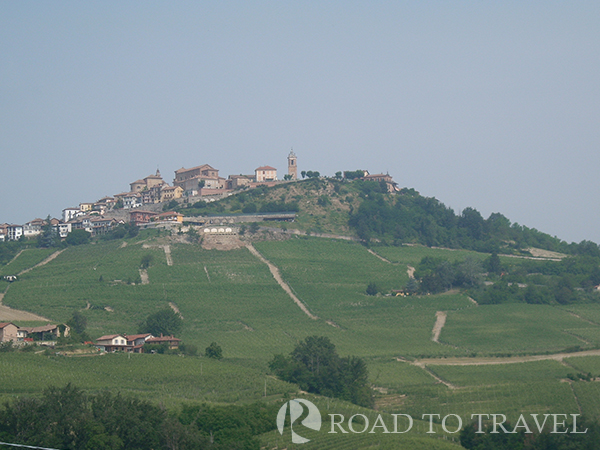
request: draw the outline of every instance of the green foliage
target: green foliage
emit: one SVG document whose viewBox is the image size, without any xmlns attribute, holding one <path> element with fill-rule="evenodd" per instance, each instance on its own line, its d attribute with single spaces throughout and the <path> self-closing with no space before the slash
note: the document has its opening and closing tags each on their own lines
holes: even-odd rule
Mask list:
<svg viewBox="0 0 600 450">
<path fill-rule="evenodd" d="M 205 355 L 206 357 L 219 360 L 223 358 L 223 354 L 221 346 L 219 346 L 216 342 L 212 342 L 205 350 Z"/>
<path fill-rule="evenodd" d="M 178 423 L 168 416 L 165 410 L 151 403 L 129 396 L 104 392 L 93 395 L 89 395 L 69 384 L 62 388 L 48 387 L 40 398 L 20 398 L 6 404 L 0 412 L 0 434 L 5 441 L 16 442 L 27 445 L 67 449 L 80 449 L 89 450 L 106 449 L 115 450 L 124 449 L 147 450 L 172 447 L 166 447 L 167 443 L 176 440 L 180 443 L 176 448 L 183 450 L 211 448 L 208 439 L 202 437 L 195 427 Z"/>
<path fill-rule="evenodd" d="M 153 260 L 153 255 L 151 254 L 147 254 L 143 256 L 142 257 L 140 263 L 140 268 L 144 269 L 148 269 L 150 266 Z"/>
<path fill-rule="evenodd" d="M 248 203 L 242 208 L 242 212 L 248 214 L 256 213 L 257 212 L 257 208 L 256 204 L 252 202 L 253 203 Z"/>
<path fill-rule="evenodd" d="M 360 170 L 350 171 L 344 171 L 344 178 L 348 180 L 352 180 L 357 179 L 364 177 L 365 172 L 366 171 L 358 169 Z"/>
<path fill-rule="evenodd" d="M 179 207 L 179 202 L 176 201 L 178 200 L 173 199 L 172 200 L 164 205 L 163 206 L 163 211 L 171 211 L 177 209 L 178 205 Z"/>
<path fill-rule="evenodd" d="M 37 243 L 38 247 L 46 248 L 57 247 L 61 245 L 61 240 L 56 229 L 50 224 L 50 216 L 48 216 L 44 224 L 40 233 L 37 238 Z"/>
<path fill-rule="evenodd" d="M 469 450 L 513 450 L 517 449 L 530 450 L 552 450 L 556 449 L 585 450 L 595 448 L 600 440 L 600 423 L 580 417 L 577 422 L 577 433 L 573 433 L 573 425 L 571 417 L 565 426 L 559 426 L 555 432 L 552 425 L 547 425 L 542 433 L 537 432 L 527 433 L 522 427 L 513 434 L 503 433 L 499 427 L 496 431 L 492 424 L 484 421 L 481 431 L 478 423 L 474 422 L 464 427 L 460 433 L 460 442 L 463 447 Z M 508 423 L 504 425 L 509 432 L 515 426 Z M 530 422 L 529 427 L 535 429 L 535 424 Z M 586 433 L 582 432 L 587 429 Z"/>
<path fill-rule="evenodd" d="M 575 254 L 597 255 L 600 251 L 597 245 L 588 241 L 577 244 L 569 244 L 547 234 L 511 222 L 501 214 L 493 213 L 485 220 L 475 208 L 467 208 L 459 215 L 434 198 L 421 197 L 415 190 L 404 189 L 397 196 L 385 195 L 382 190 L 375 186 L 367 188 L 369 183 L 363 182 L 363 200 L 359 207 L 351 215 L 349 224 L 361 239 L 367 242 L 374 238 L 396 244 L 406 242 L 419 243 L 429 246 L 443 246 L 453 248 L 463 248 L 489 252 L 502 248 L 515 251 L 529 247 L 533 247 Z"/>
<path fill-rule="evenodd" d="M 259 229 L 259 224 L 256 222 L 252 222 L 249 227 L 248 230 L 251 234 L 255 234 Z"/>
<path fill-rule="evenodd" d="M 375 282 L 370 282 L 367 287 L 366 290 L 366 294 L 372 296 L 376 296 L 379 291 Z"/>
<path fill-rule="evenodd" d="M 169 336 L 178 334 L 181 330 L 183 326 L 183 321 L 179 315 L 169 308 L 167 308 L 149 315 L 139 328 L 139 333 L 149 333 L 155 336 Z"/>
<path fill-rule="evenodd" d="M 77 229 L 70 232 L 65 239 L 65 242 L 70 245 L 80 245 L 89 243 L 91 239 L 90 233 L 83 229 Z"/>
<path fill-rule="evenodd" d="M 86 329 L 87 325 L 87 319 L 82 313 L 78 311 L 74 311 L 71 317 L 67 322 L 67 324 L 73 332 L 80 334 L 84 333 Z"/>
<path fill-rule="evenodd" d="M 319 336 L 310 336 L 298 344 L 288 357 L 277 354 L 269 364 L 270 369 L 278 376 L 284 380 L 299 384 L 302 389 L 312 392 L 343 399 L 362 406 L 373 406 L 373 394 L 368 383 L 368 372 L 366 364 L 363 359 L 353 356 L 340 358 L 333 343 L 327 337 Z"/>
</svg>

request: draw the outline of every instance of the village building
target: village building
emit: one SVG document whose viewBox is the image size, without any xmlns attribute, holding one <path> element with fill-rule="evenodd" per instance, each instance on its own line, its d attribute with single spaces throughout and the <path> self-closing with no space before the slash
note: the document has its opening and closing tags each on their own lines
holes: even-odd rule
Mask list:
<svg viewBox="0 0 600 450">
<path fill-rule="evenodd" d="M 295 153 L 294 154 L 293 149 L 292 149 L 289 154 L 287 160 L 288 158 L 288 173 L 290 180 L 297 180 L 297 157 Z"/>
<path fill-rule="evenodd" d="M 66 238 L 68 234 L 72 231 L 72 224 L 70 223 L 57 223 L 53 225 L 52 225 L 54 229 L 58 234 L 61 238 Z"/>
<path fill-rule="evenodd" d="M 136 208 L 142 206 L 142 197 L 140 193 L 139 193 L 132 192 L 128 193 L 122 197 L 123 203 L 123 209 L 131 209 Z"/>
<path fill-rule="evenodd" d="M 17 342 L 19 338 L 18 335 L 18 327 L 12 323 L 8 322 L 3 322 L 5 323 L 0 323 L 0 343 L 9 341 L 13 342 Z"/>
<path fill-rule="evenodd" d="M 218 170 L 205 163 L 204 165 L 198 166 L 188 169 L 182 168 L 175 171 L 175 178 L 172 185 L 181 187 L 183 190 L 183 195 L 188 196 L 198 195 L 204 189 L 224 189 L 226 185 L 226 180 L 218 175 Z"/>
<path fill-rule="evenodd" d="M 138 210 L 130 212 L 130 222 L 138 226 L 144 224 L 149 223 L 157 214 L 157 213 L 149 211 Z"/>
<path fill-rule="evenodd" d="M 87 213 L 93 210 L 94 203 L 80 203 L 79 208 L 81 212 Z"/>
<path fill-rule="evenodd" d="M 387 191 L 390 193 L 398 192 L 399 190 L 397 183 L 394 182 L 392 178 L 389 174 L 374 174 L 372 175 L 367 173 L 364 177 L 360 178 L 365 181 L 385 182 L 387 186 Z"/>
<path fill-rule="evenodd" d="M 163 180 L 159 170 L 157 170 L 155 175 L 149 175 L 143 179 L 137 180 L 130 184 L 130 192 L 138 193 L 143 191 L 152 189 L 152 188 L 161 186 L 165 184 L 164 180 Z"/>
<path fill-rule="evenodd" d="M 4 223 L 5 224 L 0 224 L 0 242 L 4 242 L 4 241 L 8 240 L 7 235 L 7 230 L 8 224 Z"/>
<path fill-rule="evenodd" d="M 168 202 L 172 200 L 182 198 L 184 190 L 181 186 L 167 186 L 162 188 L 160 192 L 160 202 Z"/>
<path fill-rule="evenodd" d="M 273 181 L 277 181 L 277 169 L 273 167 L 269 166 L 262 166 L 255 169 L 255 180 L 257 183 Z"/>
<path fill-rule="evenodd" d="M 23 235 L 27 238 L 33 237 L 39 235 L 42 231 L 42 227 L 47 223 L 43 219 L 37 218 L 27 223 L 23 227 Z"/>
<path fill-rule="evenodd" d="M 181 340 L 172 336 L 162 336 L 162 335 L 159 337 L 152 337 L 146 340 L 146 343 L 151 344 L 167 344 L 170 350 L 171 349 L 176 349 L 179 347 Z"/>
<path fill-rule="evenodd" d="M 240 189 L 244 187 L 249 187 L 252 183 L 255 177 L 251 175 L 239 175 L 229 175 L 226 184 L 226 188 L 231 190 Z"/>
<path fill-rule="evenodd" d="M 69 207 L 62 210 L 62 221 L 64 222 L 68 222 L 79 216 L 85 215 L 83 214 L 85 213 L 78 208 Z"/>
<path fill-rule="evenodd" d="M 6 240 L 12 241 L 16 241 L 20 239 L 23 234 L 23 226 L 21 225 L 9 224 L 6 229 L 6 236 L 7 236 Z"/>
<path fill-rule="evenodd" d="M 157 221 L 163 221 L 172 222 L 183 223 L 183 214 L 173 211 L 168 211 L 170 212 L 165 212 L 157 215 L 154 219 Z"/>
</svg>

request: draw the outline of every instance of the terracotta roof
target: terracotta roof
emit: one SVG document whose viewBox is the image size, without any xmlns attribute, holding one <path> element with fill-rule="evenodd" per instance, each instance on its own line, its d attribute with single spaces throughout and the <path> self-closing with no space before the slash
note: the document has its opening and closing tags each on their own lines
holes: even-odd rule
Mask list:
<svg viewBox="0 0 600 450">
<path fill-rule="evenodd" d="M 111 340 L 116 337 L 123 337 L 124 339 L 124 336 L 119 334 L 114 334 L 112 335 L 106 335 L 101 337 L 97 339 L 96 340 L 96 341 L 107 340 Z"/>
<path fill-rule="evenodd" d="M 217 170 L 207 164 L 202 164 L 204 165 L 197 166 L 187 169 L 182 167 L 181 169 L 175 171 L 175 173 L 178 173 L 185 172 L 197 169 L 204 169 Z"/>
<path fill-rule="evenodd" d="M 125 336 L 128 341 L 135 340 L 141 338 L 151 337 L 153 336 L 149 333 L 144 333 L 146 334 L 127 335 Z"/>
<path fill-rule="evenodd" d="M 0 329 L 4 328 L 9 325 L 12 325 L 17 326 L 15 325 L 14 324 L 10 322 L 5 322 L 7 323 L 0 323 Z"/>
<path fill-rule="evenodd" d="M 277 170 L 276 168 L 269 166 L 262 166 L 256 169 L 255 170 L 255 171 L 260 170 Z"/>
<path fill-rule="evenodd" d="M 141 179 L 137 180 L 129 184 L 135 184 L 139 183 L 142 184 L 146 184 L 144 180 Z"/>
<path fill-rule="evenodd" d="M 168 342 L 181 341 L 181 339 L 176 338 L 172 336 L 164 336 L 159 337 L 154 337 L 147 339 L 146 343 L 147 342 L 149 343 L 154 342 Z"/>
</svg>

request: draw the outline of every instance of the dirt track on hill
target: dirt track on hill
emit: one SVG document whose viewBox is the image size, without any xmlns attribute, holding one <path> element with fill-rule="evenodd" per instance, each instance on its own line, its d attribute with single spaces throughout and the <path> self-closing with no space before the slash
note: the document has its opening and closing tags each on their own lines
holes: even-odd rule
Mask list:
<svg viewBox="0 0 600 450">
<path fill-rule="evenodd" d="M 279 272 L 278 268 L 261 255 L 249 242 L 246 246 L 251 253 L 263 262 L 268 266 L 271 273 L 277 282 L 292 299 L 301 309 L 307 316 L 314 320 L 318 320 L 318 317 L 311 313 L 303 302 L 295 296 L 288 284 L 283 281 Z"/>
<path fill-rule="evenodd" d="M 439 343 L 439 337 L 444 326 L 446 321 L 447 315 L 447 313 L 442 311 L 437 311 L 436 314 L 436 322 L 432 331 L 432 341 Z"/>
<path fill-rule="evenodd" d="M 67 249 L 63 249 L 55 252 L 45 259 L 39 263 L 30 268 L 24 270 L 18 273 L 18 275 L 21 275 L 26 273 L 36 268 L 47 264 L 53 260 L 63 252 Z"/>
<path fill-rule="evenodd" d="M 600 356 L 600 349 L 569 353 L 561 353 L 546 355 L 537 355 L 510 357 L 501 358 L 493 357 L 478 357 L 470 358 L 466 357 L 444 358 L 435 358 L 416 360 L 410 363 L 423 368 L 430 365 L 455 365 L 459 366 L 478 365 L 493 365 L 506 364 L 521 363 L 548 360 L 553 360 L 561 362 L 567 358 L 590 356 Z"/>
</svg>

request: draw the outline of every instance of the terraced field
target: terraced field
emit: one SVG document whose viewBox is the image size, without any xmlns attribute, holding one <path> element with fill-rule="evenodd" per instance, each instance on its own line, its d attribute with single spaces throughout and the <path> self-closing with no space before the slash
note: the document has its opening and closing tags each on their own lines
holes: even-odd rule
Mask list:
<svg viewBox="0 0 600 450">
<path fill-rule="evenodd" d="M 513 416 L 521 412 L 582 413 L 600 418 L 600 382 L 568 379 L 569 374 L 581 372 L 600 377 L 600 356 L 485 366 L 450 366 L 435 363 L 435 359 L 418 366 L 412 362 L 426 358 L 510 356 L 553 353 L 600 346 L 600 306 L 592 304 L 565 307 L 519 304 L 477 306 L 459 291 L 429 296 L 395 297 L 384 294 L 403 287 L 408 279 L 407 266 L 414 266 L 426 255 L 460 260 L 469 255 L 482 259 L 488 255 L 420 247 L 375 247 L 375 256 L 357 242 L 296 236 L 288 240 L 255 242 L 254 247 L 277 268 L 284 282 L 317 319 L 310 319 L 278 284 L 264 262 L 245 248 L 224 252 L 142 235 L 123 246 L 121 240 L 68 248 L 51 262 L 25 273 L 5 292 L 4 304 L 64 323 L 76 309 L 88 318 L 88 331 L 93 338 L 110 333 L 136 333 L 140 322 L 149 314 L 172 304 L 184 317 L 183 341 L 202 349 L 215 340 L 224 348 L 224 362 L 159 355 L 114 355 L 81 358 L 36 354 L 0 354 L 0 398 L 39 392 L 45 385 L 74 381 L 83 389 L 119 388 L 174 406 L 187 401 L 244 402 L 263 398 L 266 381 L 269 402 L 294 394 L 297 388 L 268 377 L 267 362 L 277 353 L 289 353 L 298 341 L 310 335 L 329 336 L 341 355 L 356 355 L 366 359 L 372 384 L 377 388 L 377 409 L 383 413 L 408 413 L 419 418 L 423 413 L 458 414 L 467 421 L 474 412 L 496 412 Z M 408 438 L 377 436 L 379 448 L 455 448 L 452 442 L 433 440 L 417 431 Z M 31 249 L 20 254 L 2 273 L 24 270 L 46 259 L 52 251 Z M 321 441 L 321 448 L 356 448 L 368 445 L 357 436 Z M 432 329 L 441 310 L 447 317 L 437 342 L 432 341 Z M 140 260 L 148 255 L 152 256 L 145 283 L 140 283 Z M 264 437 L 266 444 L 287 445 L 284 438 L 274 433 Z M 368 296 L 365 288 L 374 282 L 382 294 Z M 163 245 L 169 245 L 173 265 L 168 265 Z"/>
</svg>

